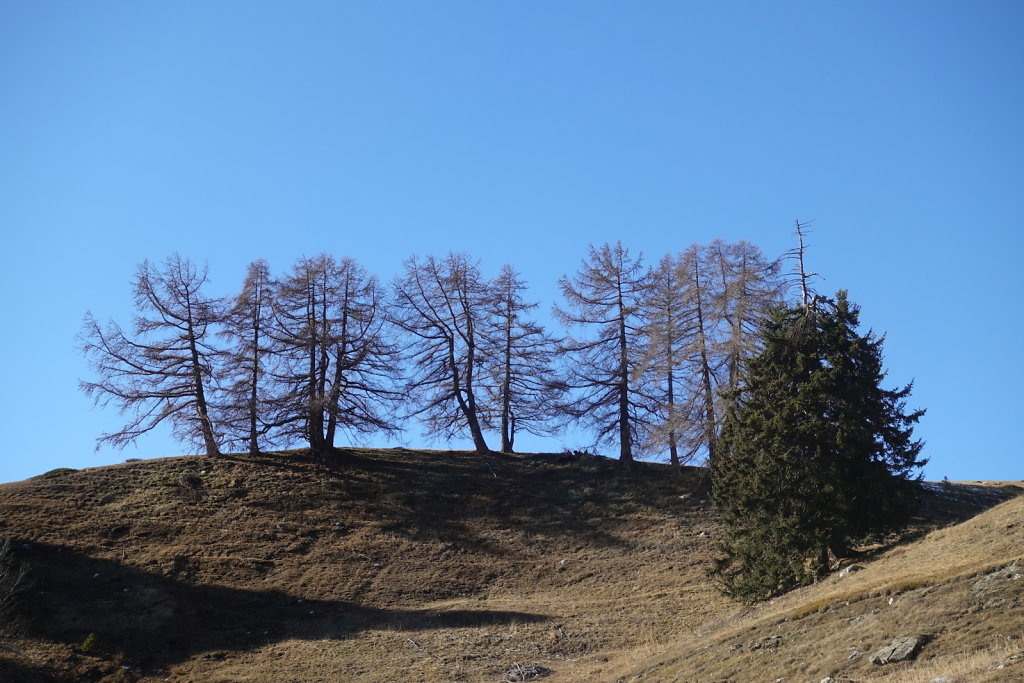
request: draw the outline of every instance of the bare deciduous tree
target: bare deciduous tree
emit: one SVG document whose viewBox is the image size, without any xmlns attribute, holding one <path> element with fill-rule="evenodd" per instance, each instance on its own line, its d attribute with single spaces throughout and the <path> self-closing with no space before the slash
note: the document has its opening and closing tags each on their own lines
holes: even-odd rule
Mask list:
<svg viewBox="0 0 1024 683">
<path fill-rule="evenodd" d="M 633 459 L 633 444 L 639 428 L 646 420 L 651 406 L 638 389 L 635 367 L 639 362 L 640 337 L 642 333 L 640 310 L 642 301 L 647 291 L 649 277 L 640 256 L 634 258 L 620 242 L 613 247 L 607 244 L 597 249 L 590 245 L 588 258 L 582 262 L 580 270 L 571 278 L 563 276 L 559 282 L 567 308 L 554 307 L 555 315 L 566 325 L 590 334 L 579 338 L 570 335 L 564 346 L 568 356 L 568 387 L 573 395 L 564 405 L 564 411 L 570 419 L 594 430 L 595 443 L 618 441 L 620 462 L 628 465 Z"/>
<path fill-rule="evenodd" d="M 405 262 L 405 273 L 394 282 L 393 322 L 408 335 L 407 357 L 413 367 L 407 390 L 415 406 L 411 413 L 423 420 L 428 433 L 450 438 L 468 431 L 478 453 L 490 453 L 482 431 L 481 408 L 477 393 L 477 384 L 484 359 L 482 343 L 490 306 L 488 289 L 477 264 L 461 253 L 451 253 L 442 260 L 429 255 L 422 260 L 414 256 Z"/>
<path fill-rule="evenodd" d="M 787 285 L 791 287 L 795 285 L 799 288 L 802 306 L 809 311 L 815 304 L 818 296 L 811 286 L 811 282 L 816 278 L 822 277 L 817 273 L 807 271 L 805 267 L 805 252 L 808 245 L 804 242 L 811 231 L 807 229 L 813 221 L 805 221 L 795 220 L 795 228 L 794 233 L 798 239 L 798 245 L 784 253 L 783 258 L 794 261 L 794 266 L 787 278 Z"/>
<path fill-rule="evenodd" d="M 341 429 L 356 433 L 398 430 L 389 415 L 389 408 L 400 398 L 394 384 L 397 350 L 387 339 L 384 294 L 377 280 L 350 258 L 335 261 L 333 257 L 323 254 L 316 257 L 300 259 L 278 287 L 274 328 L 272 334 L 277 363 L 271 377 L 275 386 L 271 402 L 274 410 L 266 421 L 285 440 L 300 438 L 307 440 L 312 451 L 319 457 L 325 457 L 333 452 L 337 431 Z"/>
<path fill-rule="evenodd" d="M 685 352 L 691 395 L 691 422 L 696 438 L 690 438 L 694 449 L 702 445 L 706 450 L 708 462 L 714 462 L 717 455 L 717 439 L 720 416 L 716 408 L 717 392 L 720 384 L 718 374 L 721 364 L 715 352 L 716 330 L 719 313 L 715 306 L 716 300 L 721 301 L 712 288 L 714 282 L 706 251 L 695 244 L 681 254 L 679 262 L 681 277 L 686 279 L 687 306 L 691 312 L 693 328 Z"/>
<path fill-rule="evenodd" d="M 539 436 L 551 434 L 554 414 L 561 398 L 560 383 L 554 379 L 554 364 L 558 342 L 546 333 L 541 325 L 524 317 L 538 305 L 526 302 L 522 297 L 528 286 L 510 265 L 505 265 L 495 280 L 490 284 L 491 294 L 490 328 L 487 343 L 487 374 L 491 381 L 488 387 L 489 407 L 485 414 L 487 426 L 499 428 L 501 436 L 501 452 L 513 453 L 516 431 L 523 430 Z"/>
<path fill-rule="evenodd" d="M 760 351 L 758 329 L 771 307 L 781 302 L 784 286 L 779 278 L 780 262 L 767 259 L 760 248 L 746 240 L 730 244 L 717 239 L 708 248 L 717 265 L 720 281 L 717 294 L 722 297 L 716 309 L 722 317 L 720 324 L 721 341 L 719 345 L 727 373 L 727 389 L 736 389 L 745 361 Z"/>
<path fill-rule="evenodd" d="M 210 414 L 207 396 L 216 349 L 208 343 L 212 326 L 219 317 L 217 302 L 204 296 L 200 290 L 207 280 L 206 268 L 199 270 L 188 260 L 173 253 L 158 272 L 146 260 L 139 266 L 134 283 L 136 313 L 131 337 L 112 321 L 103 329 L 90 313 L 86 314 L 80 337 L 80 347 L 98 377 L 96 381 L 80 381 L 80 388 L 99 405 L 115 404 L 123 414 L 132 415 L 129 423 L 120 431 L 101 435 L 97 443 L 123 447 L 167 420 L 171 423 L 177 436 L 203 445 L 208 456 L 220 455 Z"/>
<path fill-rule="evenodd" d="M 770 307 L 779 300 L 781 289 L 778 277 L 778 262 L 765 259 L 760 249 L 748 242 L 730 244 L 717 240 L 708 246 L 693 245 L 676 257 L 666 256 L 654 271 L 652 283 L 644 302 L 645 334 L 645 361 L 642 370 L 648 377 L 648 389 L 656 400 L 659 419 L 652 424 L 647 436 L 654 448 L 658 442 L 668 445 L 672 464 L 684 462 L 702 450 L 712 462 L 717 454 L 717 435 L 724 411 L 720 392 L 735 387 L 744 362 L 757 351 L 757 326 Z"/>
<path fill-rule="evenodd" d="M 266 367 L 272 350 L 270 332 L 272 324 L 276 290 L 266 261 L 259 259 L 250 264 L 240 293 L 225 308 L 220 335 L 228 340 L 230 344 L 222 370 L 224 390 L 215 410 L 217 421 L 226 443 L 246 447 L 252 456 L 260 453 L 260 440 L 268 429 L 263 419 L 268 406 Z"/>
<path fill-rule="evenodd" d="M 663 444 L 668 444 L 671 464 L 678 467 L 691 453 L 681 458 L 679 451 L 681 433 L 689 426 L 691 412 L 688 403 L 691 399 L 686 390 L 683 373 L 687 350 L 694 334 L 695 317 L 685 288 L 686 280 L 677 260 L 667 254 L 652 271 L 648 290 L 642 304 L 644 352 L 641 365 L 634 369 L 635 376 L 645 375 L 648 379 L 648 390 L 657 405 L 657 418 L 647 431 L 645 449 L 657 451 Z"/>
</svg>

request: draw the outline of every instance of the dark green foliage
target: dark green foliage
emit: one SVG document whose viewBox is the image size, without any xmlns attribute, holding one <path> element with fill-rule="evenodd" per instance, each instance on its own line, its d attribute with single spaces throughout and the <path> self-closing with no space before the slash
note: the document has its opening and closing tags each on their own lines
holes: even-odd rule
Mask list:
<svg viewBox="0 0 1024 683">
<path fill-rule="evenodd" d="M 97 655 L 101 653 L 101 649 L 99 637 L 94 633 L 89 633 L 82 642 L 79 647 L 80 652 L 87 655 Z"/>
<path fill-rule="evenodd" d="M 776 311 L 764 327 L 762 353 L 750 361 L 738 389 L 731 396 L 736 402 L 727 417 L 721 436 L 719 460 L 713 463 L 713 499 L 722 512 L 726 532 L 720 547 L 722 554 L 712 572 L 724 592 L 749 603 L 812 580 L 829 569 L 830 556 L 843 556 L 857 540 L 901 526 L 915 509 L 915 471 L 927 461 L 919 458 L 922 442 L 912 439 L 912 428 L 924 411 L 904 412 L 911 385 L 897 390 L 883 390 L 882 338 L 857 333 L 859 309 L 840 290 L 835 302 L 818 299 L 811 306 Z"/>
</svg>

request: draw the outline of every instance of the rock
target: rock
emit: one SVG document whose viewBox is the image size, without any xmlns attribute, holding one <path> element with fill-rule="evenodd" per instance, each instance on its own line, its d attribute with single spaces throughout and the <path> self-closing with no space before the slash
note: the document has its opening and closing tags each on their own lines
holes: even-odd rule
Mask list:
<svg viewBox="0 0 1024 683">
<path fill-rule="evenodd" d="M 853 564 L 846 567 L 838 573 L 839 578 L 844 578 L 855 572 L 863 570 L 864 568 L 862 565 Z"/>
<path fill-rule="evenodd" d="M 988 670 L 996 670 L 1005 668 L 1008 665 L 1018 662 L 1024 662 L 1024 652 L 1022 652 L 998 661 L 988 667 Z"/>
<path fill-rule="evenodd" d="M 523 664 L 515 663 L 505 674 L 504 680 L 508 683 L 516 683 L 526 681 L 532 681 L 548 675 L 552 673 L 552 669 L 536 664 Z"/>
<path fill-rule="evenodd" d="M 924 644 L 926 640 L 925 636 L 916 635 L 900 637 L 895 639 L 889 644 L 879 650 L 870 657 L 870 661 L 877 665 L 883 665 L 913 659 Z"/>
<path fill-rule="evenodd" d="M 971 590 L 974 595 L 979 595 L 990 591 L 998 587 L 1006 581 L 1019 579 L 1022 576 L 1017 561 L 1014 562 L 1000 569 L 986 575 L 973 584 Z"/>
<path fill-rule="evenodd" d="M 777 635 L 773 636 L 768 636 L 756 641 L 752 641 L 748 646 L 750 651 L 758 650 L 762 648 L 771 649 L 780 645 L 782 641 L 782 637 Z"/>
</svg>

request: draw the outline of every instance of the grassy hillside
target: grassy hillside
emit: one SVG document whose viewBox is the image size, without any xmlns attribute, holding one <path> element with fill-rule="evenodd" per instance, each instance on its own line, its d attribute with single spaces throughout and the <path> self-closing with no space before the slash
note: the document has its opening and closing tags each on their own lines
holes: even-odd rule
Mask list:
<svg viewBox="0 0 1024 683">
<path fill-rule="evenodd" d="M 940 528 L 913 541 L 884 550 L 867 551 L 861 561 L 862 570 L 843 577 L 836 573 L 814 586 L 808 586 L 751 609 L 705 625 L 643 662 L 625 662 L 620 673 L 624 681 L 743 681 L 774 680 L 819 681 L 828 675 L 839 681 L 887 680 L 904 682 L 957 681 L 1024 681 L 1024 579 L 1024 525 L 1024 498 L 1014 498 L 961 523 Z M 881 666 L 870 662 L 871 655 L 896 637 L 923 635 L 926 643 L 914 662 Z M 962 504 L 979 487 L 953 486 L 946 492 L 932 493 L 931 504 Z"/>
<path fill-rule="evenodd" d="M 328 469 L 294 453 L 257 458 L 173 458 L 61 473 L 0 486 L 0 536 L 13 538 L 16 558 L 29 563 L 34 584 L 22 597 L 19 622 L 0 647 L 0 680 L 357 681 L 501 681 L 516 664 L 551 669 L 545 680 L 818 680 L 828 672 L 864 678 L 880 673 L 845 649 L 869 650 L 913 627 L 934 636 L 916 666 L 986 646 L 993 657 L 1020 644 L 1024 628 L 1015 615 L 1024 581 L 1000 584 L 989 597 L 971 593 L 974 578 L 1023 555 L 1020 498 L 971 517 L 999 499 L 953 485 L 929 495 L 928 513 L 910 544 L 871 549 L 859 561 L 868 568 L 841 581 L 832 578 L 750 611 L 720 597 L 704 578 L 719 526 L 706 500 L 691 495 L 700 472 L 690 469 L 678 478 L 664 465 L 641 464 L 628 476 L 606 458 L 530 455 L 505 458 L 399 449 L 387 451 L 350 450 Z M 752 648 L 752 641 L 778 635 L 772 646 Z"/>
</svg>

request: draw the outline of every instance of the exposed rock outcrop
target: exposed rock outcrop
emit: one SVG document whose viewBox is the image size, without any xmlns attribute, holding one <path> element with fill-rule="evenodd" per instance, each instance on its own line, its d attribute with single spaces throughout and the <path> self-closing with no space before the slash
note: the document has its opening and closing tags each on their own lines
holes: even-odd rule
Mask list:
<svg viewBox="0 0 1024 683">
<path fill-rule="evenodd" d="M 913 659 L 927 640 L 927 636 L 913 635 L 896 638 L 887 645 L 872 654 L 869 661 L 877 665 L 883 665 Z"/>
</svg>

